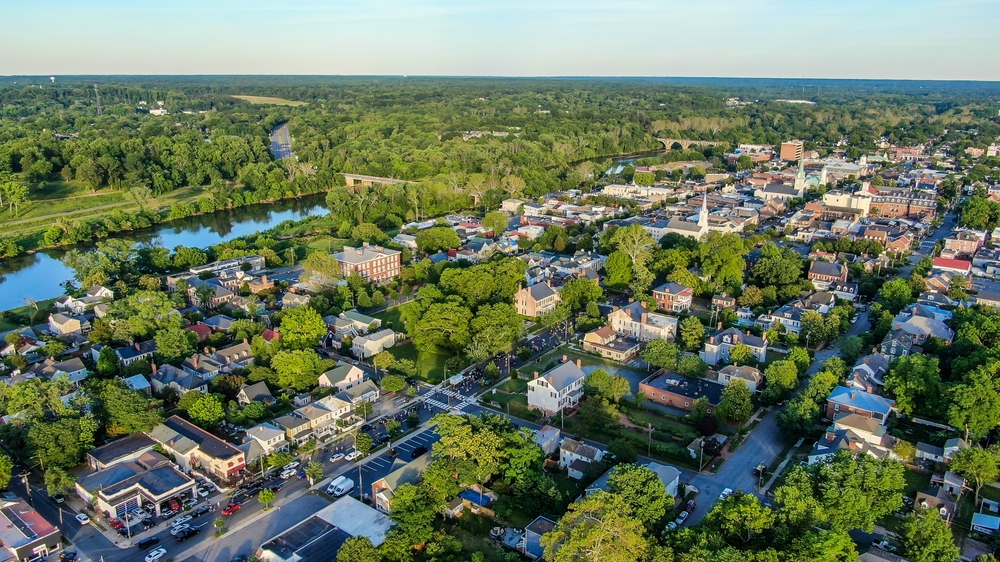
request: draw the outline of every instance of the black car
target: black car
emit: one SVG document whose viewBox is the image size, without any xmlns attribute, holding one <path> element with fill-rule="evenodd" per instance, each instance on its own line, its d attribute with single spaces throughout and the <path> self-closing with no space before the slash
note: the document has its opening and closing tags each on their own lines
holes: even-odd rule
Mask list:
<svg viewBox="0 0 1000 562">
<path fill-rule="evenodd" d="M 151 518 L 145 518 L 141 520 L 141 522 L 145 530 L 155 526 L 156 525 L 155 521 Z"/>
<path fill-rule="evenodd" d="M 189 528 L 179 532 L 175 536 L 175 541 L 182 542 L 193 536 L 197 536 L 201 532 L 199 528 Z"/>
<path fill-rule="evenodd" d="M 59 559 L 61 561 L 67 561 L 65 562 L 73 561 L 78 559 L 78 553 L 74 551 L 70 552 L 71 551 L 65 551 L 60 554 Z"/>
<path fill-rule="evenodd" d="M 207 505 L 203 505 L 191 512 L 191 517 L 197 517 L 211 511 L 211 507 Z"/>
<path fill-rule="evenodd" d="M 152 545 L 159 543 L 159 537 L 155 536 L 151 536 L 138 541 L 134 544 L 140 549 L 144 549 Z"/>
<path fill-rule="evenodd" d="M 255 486 L 249 489 L 248 489 L 243 492 L 245 496 L 250 497 L 258 493 L 259 493 L 262 488 L 259 486 Z"/>
<path fill-rule="evenodd" d="M 428 449 L 424 446 L 417 446 L 411 453 L 411 458 L 414 459 L 428 452 Z"/>
<path fill-rule="evenodd" d="M 270 489 L 274 492 L 278 492 L 283 486 L 285 482 L 284 480 L 280 480 L 280 481 L 273 483 L 266 487 L 266 489 Z"/>
<path fill-rule="evenodd" d="M 407 377 L 404 379 L 407 384 L 411 386 L 416 386 L 418 383 L 417 379 L 416 379 L 412 377 Z"/>
<path fill-rule="evenodd" d="M 379 434 L 375 439 L 375 443 L 378 444 L 382 444 L 388 442 L 390 439 L 389 435 L 385 434 Z"/>
<path fill-rule="evenodd" d="M 364 432 L 370 431 L 372 429 L 372 425 L 367 423 L 361 427 L 361 431 Z"/>
</svg>

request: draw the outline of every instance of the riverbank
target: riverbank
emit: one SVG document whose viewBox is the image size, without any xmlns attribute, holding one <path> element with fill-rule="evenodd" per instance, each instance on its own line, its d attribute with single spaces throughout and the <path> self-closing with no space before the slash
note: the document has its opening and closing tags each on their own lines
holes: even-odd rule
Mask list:
<svg viewBox="0 0 1000 562">
<path fill-rule="evenodd" d="M 41 250 L 61 249 L 124 233 L 141 233 L 146 230 L 185 219 L 203 217 L 227 213 L 237 209 L 268 205 L 323 195 L 329 190 L 294 193 L 282 198 L 270 198 L 258 201 L 247 201 L 243 196 L 237 199 L 227 198 L 218 209 L 213 198 L 211 211 L 203 203 L 206 198 L 206 186 L 181 188 L 140 205 L 134 202 L 118 202 L 86 208 L 65 211 L 13 221 L 3 224 L 4 231 L 3 238 L 14 241 L 20 251 L 4 255 L 0 265 L 7 259 L 32 254 Z M 53 237 L 56 227 L 63 232 L 59 238 Z M 242 187 L 232 193 L 242 193 Z M 74 203 L 81 198 L 73 198 Z M 104 211 L 95 215 L 94 211 Z"/>
</svg>

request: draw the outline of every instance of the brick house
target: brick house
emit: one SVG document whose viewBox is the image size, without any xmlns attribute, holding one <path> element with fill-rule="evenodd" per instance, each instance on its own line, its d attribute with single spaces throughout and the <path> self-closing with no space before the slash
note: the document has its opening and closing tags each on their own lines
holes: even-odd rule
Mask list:
<svg viewBox="0 0 1000 562">
<path fill-rule="evenodd" d="M 894 401 L 884 397 L 861 390 L 839 386 L 832 391 L 827 400 L 826 419 L 836 419 L 840 416 L 848 414 L 855 414 L 872 419 L 884 425 L 887 421 L 894 406 Z"/>
<path fill-rule="evenodd" d="M 547 280 L 545 283 L 538 283 L 534 285 L 520 289 L 515 295 L 515 306 L 517 313 L 528 317 L 535 318 L 553 310 L 557 306 L 561 299 L 559 293 L 552 288 Z"/>
<path fill-rule="evenodd" d="M 706 379 L 690 378 L 671 371 L 664 370 L 642 381 L 639 385 L 639 390 L 651 401 L 658 404 L 690 411 L 694 401 L 700 398 L 707 398 L 710 412 L 721 402 L 724 385 Z"/>
<path fill-rule="evenodd" d="M 846 283 L 848 278 L 848 269 L 847 265 L 838 263 L 831 263 L 819 260 L 811 262 L 808 274 L 808 279 L 813 282 L 817 288 L 824 289 L 833 283 Z"/>
<path fill-rule="evenodd" d="M 693 289 L 684 286 L 677 283 L 668 282 L 658 287 L 653 290 L 653 295 L 657 302 L 659 308 L 665 310 L 675 312 L 689 312 L 693 297 Z"/>
<path fill-rule="evenodd" d="M 352 272 L 356 272 L 366 280 L 377 283 L 384 283 L 396 278 L 400 274 L 401 260 L 401 251 L 389 249 L 379 246 L 370 246 L 365 242 L 361 248 L 357 248 L 345 246 L 342 251 L 333 254 L 345 276 Z"/>
</svg>

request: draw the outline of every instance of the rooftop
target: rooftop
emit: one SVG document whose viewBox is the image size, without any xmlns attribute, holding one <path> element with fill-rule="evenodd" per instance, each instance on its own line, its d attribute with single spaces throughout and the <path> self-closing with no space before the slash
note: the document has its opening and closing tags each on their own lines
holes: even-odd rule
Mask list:
<svg viewBox="0 0 1000 562">
<path fill-rule="evenodd" d="M 148 436 L 140 433 L 121 438 L 92 449 L 88 454 L 102 464 L 109 464 L 116 460 L 135 455 L 142 451 L 152 448 L 157 443 Z"/>
<path fill-rule="evenodd" d="M 643 382 L 646 386 L 689 398 L 693 400 L 703 397 L 707 398 L 710 404 L 718 406 L 725 386 L 703 379 L 691 378 L 669 371 L 664 371 Z"/>
<path fill-rule="evenodd" d="M 184 439 L 194 442 L 203 453 L 219 459 L 226 459 L 240 454 L 239 449 L 202 429 L 177 416 L 171 416 L 162 424 L 153 430 L 160 435 L 165 435 L 169 437 L 168 442 Z M 155 439 L 160 440 L 156 435 L 151 435 Z M 167 428 L 166 433 L 159 428 Z M 172 438 L 169 433 L 173 433 Z"/>
</svg>

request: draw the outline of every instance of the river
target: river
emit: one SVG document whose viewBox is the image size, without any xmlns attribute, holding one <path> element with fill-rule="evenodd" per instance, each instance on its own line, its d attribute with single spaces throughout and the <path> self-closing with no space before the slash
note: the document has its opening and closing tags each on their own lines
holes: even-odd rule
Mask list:
<svg viewBox="0 0 1000 562">
<path fill-rule="evenodd" d="M 229 211 L 192 217 L 157 225 L 148 229 L 118 234 L 113 237 L 171 249 L 179 245 L 203 248 L 246 235 L 269 229 L 287 220 L 299 220 L 309 216 L 326 214 L 325 194 L 321 193 L 297 199 L 290 199 L 268 204 L 253 205 Z M 43 300 L 57 297 L 64 293 L 62 283 L 73 278 L 73 271 L 60 260 L 69 248 L 40 251 L 34 254 L 0 261 L 0 310 L 7 310 L 25 305 L 28 298 Z M 75 248 L 84 249 L 93 245 L 83 244 Z"/>
</svg>

